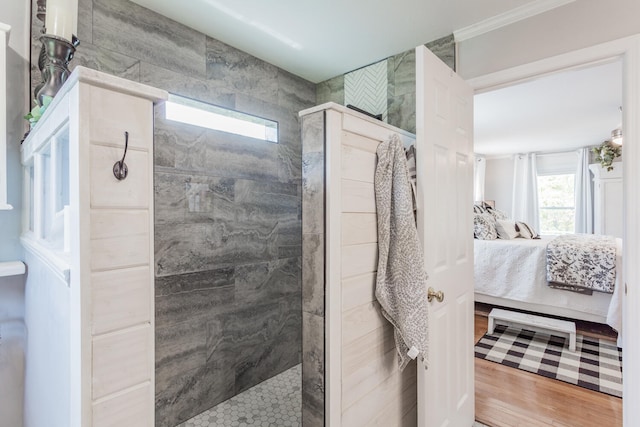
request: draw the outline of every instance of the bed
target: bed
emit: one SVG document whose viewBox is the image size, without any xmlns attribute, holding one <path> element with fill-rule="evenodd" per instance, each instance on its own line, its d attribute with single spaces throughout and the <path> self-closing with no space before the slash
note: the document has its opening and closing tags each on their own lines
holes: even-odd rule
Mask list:
<svg viewBox="0 0 640 427">
<path fill-rule="evenodd" d="M 622 324 L 621 307 L 622 246 L 621 239 L 616 239 L 616 275 L 614 293 L 593 292 L 591 296 L 549 287 L 546 278 L 546 247 L 553 237 L 544 237 L 540 239 L 525 239 L 521 238 L 509 239 L 482 240 L 474 239 L 474 250 L 475 300 L 479 302 L 535 312 L 607 324 L 620 333 Z"/>
</svg>

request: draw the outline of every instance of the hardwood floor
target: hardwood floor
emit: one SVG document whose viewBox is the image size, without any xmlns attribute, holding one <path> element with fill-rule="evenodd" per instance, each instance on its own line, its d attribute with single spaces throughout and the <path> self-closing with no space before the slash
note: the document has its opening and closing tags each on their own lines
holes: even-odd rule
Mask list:
<svg viewBox="0 0 640 427">
<path fill-rule="evenodd" d="M 622 426 L 622 399 L 569 384 L 492 362 L 475 358 L 475 380 L 476 420 L 493 427 L 540 426 L 592 427 L 613 427 Z M 578 334 L 613 339 L 611 331 L 589 322 L 576 322 Z M 475 342 L 487 331 L 489 309 L 484 305 L 477 305 L 475 319 Z"/>
</svg>

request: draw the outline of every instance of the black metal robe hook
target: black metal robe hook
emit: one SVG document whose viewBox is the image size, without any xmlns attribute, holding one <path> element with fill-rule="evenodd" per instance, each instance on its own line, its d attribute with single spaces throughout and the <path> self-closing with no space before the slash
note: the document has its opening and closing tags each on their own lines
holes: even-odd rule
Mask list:
<svg viewBox="0 0 640 427">
<path fill-rule="evenodd" d="M 123 156 L 121 160 L 116 162 L 113 167 L 113 173 L 116 179 L 123 180 L 127 177 L 128 173 L 128 167 L 124 162 L 126 155 L 128 147 L 128 139 L 129 135 L 127 131 L 124 132 L 125 138 L 125 147 Z"/>
</svg>

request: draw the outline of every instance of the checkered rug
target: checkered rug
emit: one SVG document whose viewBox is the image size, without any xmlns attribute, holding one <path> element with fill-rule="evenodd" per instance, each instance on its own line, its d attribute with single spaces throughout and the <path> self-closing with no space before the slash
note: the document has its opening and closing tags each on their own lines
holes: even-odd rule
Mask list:
<svg viewBox="0 0 640 427">
<path fill-rule="evenodd" d="M 622 397 L 622 352 L 613 342 L 576 335 L 576 352 L 570 352 L 563 337 L 534 332 L 518 328 L 499 325 L 491 335 L 485 334 L 474 347 L 476 357 L 534 373 L 618 397 Z"/>
</svg>

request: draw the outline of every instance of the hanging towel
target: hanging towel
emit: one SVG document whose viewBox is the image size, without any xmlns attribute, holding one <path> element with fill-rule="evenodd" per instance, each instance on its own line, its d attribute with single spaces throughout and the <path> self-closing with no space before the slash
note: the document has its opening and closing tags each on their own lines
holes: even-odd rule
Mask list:
<svg viewBox="0 0 640 427">
<path fill-rule="evenodd" d="M 422 361 L 427 365 L 428 347 L 428 313 L 426 281 L 428 277 L 423 266 L 423 256 L 413 215 L 412 194 L 403 146 L 398 136 L 394 133 L 389 140 L 381 143 L 377 149 L 378 161 L 374 179 L 377 215 L 379 253 L 376 284 L 376 297 L 382 308 L 383 315 L 394 327 L 394 336 L 399 359 L 399 366 L 402 371 L 411 359 L 407 354 L 410 349 L 417 350 Z"/>
</svg>

